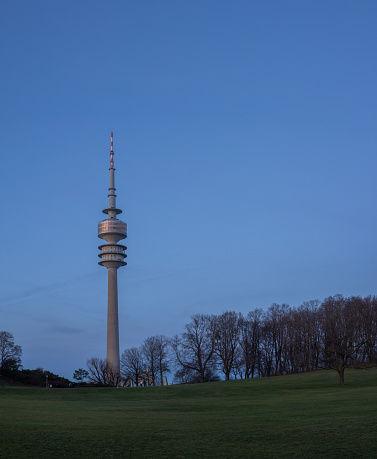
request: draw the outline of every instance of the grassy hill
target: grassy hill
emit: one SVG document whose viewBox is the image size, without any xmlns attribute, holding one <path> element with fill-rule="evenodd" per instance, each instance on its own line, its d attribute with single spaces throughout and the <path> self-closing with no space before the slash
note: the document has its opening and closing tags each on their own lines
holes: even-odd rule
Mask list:
<svg viewBox="0 0 377 459">
<path fill-rule="evenodd" d="M 119 389 L 107 388 L 44 389 L 38 388 L 4 387 L 0 389 L 0 457 L 107 457 L 154 457 L 158 458 L 171 457 L 192 458 L 197 457 L 266 458 L 277 457 L 302 458 L 377 457 L 377 369 L 371 370 L 347 370 L 346 375 L 346 386 L 339 386 L 337 373 L 329 371 L 245 381 L 233 381 L 182 386 Z"/>
</svg>

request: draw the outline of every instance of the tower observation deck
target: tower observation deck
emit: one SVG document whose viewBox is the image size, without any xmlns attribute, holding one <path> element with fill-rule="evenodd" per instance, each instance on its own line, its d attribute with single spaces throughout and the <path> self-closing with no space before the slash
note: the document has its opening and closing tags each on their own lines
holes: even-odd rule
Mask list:
<svg viewBox="0 0 377 459">
<path fill-rule="evenodd" d="M 119 371 L 120 365 L 119 340 L 118 301 L 117 274 L 117 269 L 127 264 L 124 260 L 127 256 L 125 253 L 127 247 L 117 243 L 121 240 L 127 238 L 127 227 L 126 223 L 116 218 L 123 211 L 116 207 L 114 155 L 113 146 L 113 133 L 111 133 L 110 168 L 109 206 L 101 212 L 108 215 L 106 219 L 98 223 L 98 237 L 107 242 L 99 246 L 100 254 L 98 255 L 101 259 L 98 264 L 106 267 L 108 271 L 108 305 L 107 328 L 107 363 L 111 365 L 113 370 Z"/>
</svg>

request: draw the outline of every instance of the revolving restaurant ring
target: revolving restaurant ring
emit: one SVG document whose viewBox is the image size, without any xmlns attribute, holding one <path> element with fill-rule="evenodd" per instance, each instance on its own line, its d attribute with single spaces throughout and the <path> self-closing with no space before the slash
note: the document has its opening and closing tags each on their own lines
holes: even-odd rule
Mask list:
<svg viewBox="0 0 377 459">
<path fill-rule="evenodd" d="M 122 235 L 122 239 L 127 237 L 127 224 L 117 219 L 107 219 L 98 223 L 98 237 L 100 237 L 112 234 Z"/>
</svg>

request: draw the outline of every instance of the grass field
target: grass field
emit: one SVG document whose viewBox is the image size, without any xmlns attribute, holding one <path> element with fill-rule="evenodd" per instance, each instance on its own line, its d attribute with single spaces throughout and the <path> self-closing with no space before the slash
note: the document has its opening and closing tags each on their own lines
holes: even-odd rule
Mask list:
<svg viewBox="0 0 377 459">
<path fill-rule="evenodd" d="M 0 388 L 0 457 L 27 457 L 60 458 L 97 457 L 101 458 L 144 457 L 158 458 L 171 457 L 192 458 L 196 457 L 259 458 L 275 457 L 312 458 L 377 457 L 377 370 L 347 370 L 346 375 L 346 386 L 339 386 L 337 373 L 329 371 L 245 381 L 234 381 L 181 386 L 118 389 L 108 388 L 45 389 L 39 388 L 7 387 Z"/>
</svg>

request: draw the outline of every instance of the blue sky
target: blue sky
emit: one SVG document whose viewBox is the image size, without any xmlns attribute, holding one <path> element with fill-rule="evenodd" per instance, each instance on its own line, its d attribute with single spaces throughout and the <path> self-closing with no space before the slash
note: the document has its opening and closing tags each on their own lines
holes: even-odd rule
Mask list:
<svg viewBox="0 0 377 459">
<path fill-rule="evenodd" d="M 106 357 L 107 270 L 97 265 L 97 225 L 107 204 L 110 131 L 114 131 L 117 203 L 128 226 L 128 266 L 118 271 L 121 350 L 138 345 L 150 335 L 180 333 L 194 312 L 219 314 L 228 309 L 244 313 L 257 307 L 266 308 L 275 302 L 293 305 L 339 293 L 364 296 L 377 293 L 376 196 L 377 143 L 376 118 L 377 97 L 376 84 L 377 3 L 373 1 L 196 1 L 42 1 L 3 1 L 0 12 L 1 106 L 1 147 L 2 274 L 0 278 L 0 330 L 11 331 L 22 348 L 25 368 L 41 367 L 70 378 L 92 356 Z"/>
</svg>

